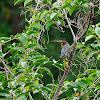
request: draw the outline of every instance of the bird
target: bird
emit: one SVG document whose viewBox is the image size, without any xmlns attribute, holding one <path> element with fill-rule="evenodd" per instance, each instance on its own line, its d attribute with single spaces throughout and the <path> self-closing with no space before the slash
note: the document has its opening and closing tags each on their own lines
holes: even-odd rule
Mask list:
<svg viewBox="0 0 100 100">
<path fill-rule="evenodd" d="M 62 47 L 61 52 L 60 58 L 63 58 L 64 67 L 64 71 L 68 71 L 67 70 L 65 67 L 65 61 L 68 61 L 67 57 L 68 59 L 70 56 L 71 51 L 71 47 L 68 42 L 67 42 L 65 38 L 61 38 L 63 39 L 56 40 L 52 40 L 52 42 L 57 42 L 61 43 L 61 49 Z"/>
</svg>

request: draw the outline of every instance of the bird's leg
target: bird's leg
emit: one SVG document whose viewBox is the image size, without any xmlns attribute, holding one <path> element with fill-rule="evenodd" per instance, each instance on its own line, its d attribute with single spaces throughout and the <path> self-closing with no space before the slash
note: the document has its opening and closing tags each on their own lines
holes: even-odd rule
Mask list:
<svg viewBox="0 0 100 100">
<path fill-rule="evenodd" d="M 64 67 L 64 71 L 68 71 L 67 70 L 65 67 L 65 58 L 63 58 Z"/>
<path fill-rule="evenodd" d="M 66 56 L 65 60 L 68 61 L 67 57 Z"/>
</svg>

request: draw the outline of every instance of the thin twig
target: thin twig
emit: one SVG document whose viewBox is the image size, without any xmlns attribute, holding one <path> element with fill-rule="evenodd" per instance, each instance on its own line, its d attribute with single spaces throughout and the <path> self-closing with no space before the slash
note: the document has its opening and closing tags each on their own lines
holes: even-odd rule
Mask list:
<svg viewBox="0 0 100 100">
<path fill-rule="evenodd" d="M 80 100 L 81 96 L 83 96 L 88 90 L 89 89 L 94 85 L 92 85 L 88 87 L 84 92 L 80 94 L 79 98 Z M 93 84 L 95 84 L 100 80 L 100 76 L 98 79 L 93 82 Z"/>
<path fill-rule="evenodd" d="M 67 14 L 64 8 L 63 11 L 65 15 L 65 17 L 68 23 L 70 29 L 73 37 L 73 41 L 77 40 L 76 39 L 73 29 L 72 30 L 71 24 L 67 16 Z"/>
<path fill-rule="evenodd" d="M 8 68 L 4 61 L 0 58 L 0 60 L 8 71 L 13 77 L 14 75 Z"/>
</svg>

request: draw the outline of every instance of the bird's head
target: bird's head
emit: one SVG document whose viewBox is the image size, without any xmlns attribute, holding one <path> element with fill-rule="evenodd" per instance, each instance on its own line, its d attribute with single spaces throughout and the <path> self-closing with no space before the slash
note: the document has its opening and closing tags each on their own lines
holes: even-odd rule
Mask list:
<svg viewBox="0 0 100 100">
<path fill-rule="evenodd" d="M 55 40 L 50 41 L 53 42 L 57 42 L 61 43 L 62 48 L 65 44 L 69 44 L 68 43 L 65 38 L 61 38 L 63 39 Z"/>
</svg>

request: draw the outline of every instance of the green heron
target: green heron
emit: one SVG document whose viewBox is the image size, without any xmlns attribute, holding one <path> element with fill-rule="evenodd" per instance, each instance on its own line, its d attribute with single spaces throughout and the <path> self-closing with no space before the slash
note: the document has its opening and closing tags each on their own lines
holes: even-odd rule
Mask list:
<svg viewBox="0 0 100 100">
<path fill-rule="evenodd" d="M 61 55 L 60 58 L 63 58 L 64 68 L 65 72 L 66 71 L 65 64 L 65 60 L 68 61 L 67 57 L 68 59 L 69 57 L 71 52 L 71 48 L 69 44 L 66 40 L 67 39 L 61 39 L 59 40 L 54 40 L 51 42 L 57 42 L 61 43 L 61 49 L 62 47 L 61 51 Z"/>
</svg>

